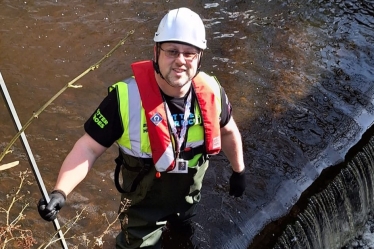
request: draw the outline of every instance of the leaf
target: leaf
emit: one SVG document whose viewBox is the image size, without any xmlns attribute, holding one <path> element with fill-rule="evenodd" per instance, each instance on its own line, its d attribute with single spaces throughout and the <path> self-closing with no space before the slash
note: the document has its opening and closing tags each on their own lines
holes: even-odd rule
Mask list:
<svg viewBox="0 0 374 249">
<path fill-rule="evenodd" d="M 19 161 L 16 161 L 14 162 L 2 165 L 0 165 L 0 171 L 4 170 L 17 166 L 19 163 Z"/>
</svg>

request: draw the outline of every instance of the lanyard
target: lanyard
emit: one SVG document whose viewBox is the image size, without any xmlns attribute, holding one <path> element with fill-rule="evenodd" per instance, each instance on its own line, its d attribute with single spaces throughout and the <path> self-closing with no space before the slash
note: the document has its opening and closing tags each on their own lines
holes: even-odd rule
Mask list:
<svg viewBox="0 0 374 249">
<path fill-rule="evenodd" d="M 176 146 L 177 158 L 179 157 L 180 149 L 184 141 L 187 129 L 188 119 L 190 115 L 191 109 L 190 111 L 191 105 L 191 98 L 192 94 L 191 93 L 191 89 L 190 92 L 188 96 L 185 104 L 184 117 L 182 123 L 182 128 L 179 137 L 178 136 L 176 127 L 169 108 L 165 100 L 165 106 L 167 114 L 167 117 L 172 130 L 172 132 L 176 141 Z"/>
</svg>

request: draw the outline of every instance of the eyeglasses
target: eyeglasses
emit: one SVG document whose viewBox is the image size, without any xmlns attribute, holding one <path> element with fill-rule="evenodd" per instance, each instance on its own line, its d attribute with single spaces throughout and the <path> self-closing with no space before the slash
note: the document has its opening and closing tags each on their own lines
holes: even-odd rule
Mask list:
<svg viewBox="0 0 374 249">
<path fill-rule="evenodd" d="M 165 54 L 167 57 L 175 59 L 179 57 L 180 54 L 182 54 L 185 60 L 189 60 L 190 61 L 194 60 L 199 53 L 191 52 L 180 52 L 176 50 L 165 50 L 160 47 L 161 50 L 165 52 Z"/>
</svg>

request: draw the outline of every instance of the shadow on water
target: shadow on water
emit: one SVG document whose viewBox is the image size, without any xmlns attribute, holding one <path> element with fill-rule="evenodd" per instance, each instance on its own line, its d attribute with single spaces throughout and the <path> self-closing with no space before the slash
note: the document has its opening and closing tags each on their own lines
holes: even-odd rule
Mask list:
<svg viewBox="0 0 374 249">
<path fill-rule="evenodd" d="M 231 174 L 227 159 L 221 154 L 213 158 L 204 183 L 203 196 L 196 222 L 195 236 L 200 243 L 201 248 L 271 248 L 284 229 L 306 206 L 307 199 L 314 193 L 326 188 L 345 161 L 348 152 L 361 138 L 373 122 L 374 73 L 373 68 L 373 1 L 244 1 L 232 0 L 213 3 L 190 1 L 138 2 L 129 0 L 112 2 L 50 1 L 31 1 L 17 2 L 4 0 L 0 4 L 0 69 L 22 122 L 65 84 L 99 59 L 131 29 L 135 28 L 135 34 L 120 50 L 101 67 L 80 81 L 84 87 L 79 90 L 69 90 L 57 100 L 31 125 L 26 133 L 48 189 L 52 189 L 63 159 L 84 130 L 81 126 L 104 96 L 109 85 L 131 74 L 129 64 L 134 61 L 152 58 L 153 34 L 166 10 L 182 6 L 190 7 L 202 15 L 207 28 L 208 46 L 203 59 L 203 71 L 216 75 L 228 94 L 234 108 L 234 116 L 242 132 L 247 167 L 248 187 L 243 198 L 236 199 L 228 196 L 228 180 Z M 120 196 L 115 190 L 112 180 L 116 147 L 111 149 L 98 161 L 87 177 L 69 197 L 68 204 L 60 214 L 60 221 L 65 222 L 86 206 L 86 217 L 72 232 L 92 238 L 105 222 L 102 213 L 114 219 Z M 34 236 L 41 241 L 51 232 L 51 225 L 39 219 L 35 207 L 40 195 L 35 184 L 27 186 L 26 201 L 32 203 L 23 225 L 34 228 Z M 4 104 L 0 106 L 1 147 L 5 146 L 15 132 Z M 0 173 L 1 204 L 7 202 L 5 194 L 13 191 L 18 173 L 7 171 Z M 21 145 L 15 144 L 13 153 L 6 160 L 21 160 L 20 171 L 29 167 Z M 119 230 L 117 225 L 106 240 L 106 248 L 113 248 L 113 239 Z M 83 236 L 70 243 L 84 245 Z M 322 172 L 327 178 L 316 181 Z"/>
</svg>

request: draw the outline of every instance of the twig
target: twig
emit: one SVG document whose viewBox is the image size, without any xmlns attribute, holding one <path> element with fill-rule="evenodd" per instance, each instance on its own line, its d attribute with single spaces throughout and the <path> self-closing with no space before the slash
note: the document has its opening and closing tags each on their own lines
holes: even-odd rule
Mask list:
<svg viewBox="0 0 374 249">
<path fill-rule="evenodd" d="M 9 151 L 12 146 L 22 133 L 23 132 L 24 132 L 36 117 L 37 119 L 39 115 L 58 97 L 68 88 L 79 88 L 83 86 L 79 85 L 74 85 L 75 81 L 76 82 L 91 71 L 95 70 L 96 69 L 101 65 L 103 61 L 110 57 L 114 51 L 124 44 L 128 37 L 134 33 L 134 30 L 130 30 L 127 34 L 112 50 L 103 57 L 96 63 L 91 66 L 78 76 L 68 83 L 57 93 L 38 110 L 39 111 L 34 112 L 30 119 L 26 122 L 16 135 L 14 136 L 10 142 L 3 151 L 1 155 L 0 156 L 0 163 L 2 160 Z"/>
<path fill-rule="evenodd" d="M 19 176 L 21 180 L 17 191 L 14 196 L 13 195 L 12 201 L 8 208 L 9 209 L 5 211 L 6 213 L 6 226 L 9 226 L 9 221 L 10 211 L 13 206 L 18 200 L 22 199 L 23 196 L 18 197 L 18 195 L 21 189 L 25 178 L 25 173 L 26 175 L 27 171 L 23 172 L 20 172 L 20 174 Z M 22 212 L 24 210 L 23 208 Z M 21 211 L 20 215 L 22 213 Z"/>
<path fill-rule="evenodd" d="M 25 209 L 29 206 L 29 203 L 26 203 L 21 210 L 16 218 L 10 223 L 10 213 L 15 203 L 19 201 L 24 196 L 19 196 L 20 191 L 22 188 L 25 179 L 28 173 L 27 169 L 25 172 L 20 172 L 19 176 L 21 180 L 17 191 L 14 195 L 10 204 L 7 210 L 1 207 L 0 212 L 6 213 L 6 222 L 5 226 L 0 227 L 1 232 L 0 235 L 0 242 L 3 249 L 5 249 L 7 244 L 11 241 L 16 241 L 20 247 L 25 248 L 29 248 L 33 245 L 37 243 L 33 237 L 31 230 L 27 229 L 21 229 L 21 225 L 17 223 L 25 217 L 24 213 Z M 17 233 L 17 235 L 13 234 Z"/>
<path fill-rule="evenodd" d="M 45 249 L 49 247 L 51 245 L 61 240 L 59 239 L 61 238 L 54 239 L 59 232 L 61 230 L 66 227 L 67 228 L 63 234 L 66 235 L 69 230 L 71 229 L 74 224 L 76 224 L 79 219 L 81 219 L 82 213 L 84 212 L 85 208 L 83 208 L 80 212 L 75 215 L 77 216 L 75 216 L 65 224 L 51 236 L 49 242 L 46 244 L 44 243 L 37 248 L 40 249 L 42 248 Z M 73 235 L 73 236 L 69 238 L 64 238 L 66 239 L 70 239 L 75 237 L 75 235 Z"/>
<path fill-rule="evenodd" d="M 19 220 L 20 221 L 24 216 L 23 213 L 25 209 L 29 206 L 29 203 L 26 203 L 24 207 L 22 209 L 18 216 L 10 223 L 10 226 L 13 226 L 17 224 Z"/>
<path fill-rule="evenodd" d="M 124 212 L 130 206 L 131 200 L 127 199 L 126 198 L 125 202 L 121 202 L 121 206 L 120 211 L 114 220 L 110 223 L 107 218 L 106 215 L 104 215 L 108 224 L 107 228 L 105 230 L 100 236 L 96 237 L 94 237 L 95 241 L 94 245 L 103 246 L 104 242 L 103 240 L 102 240 L 105 235 L 108 234 L 109 230 L 117 221 L 122 212 Z"/>
</svg>

